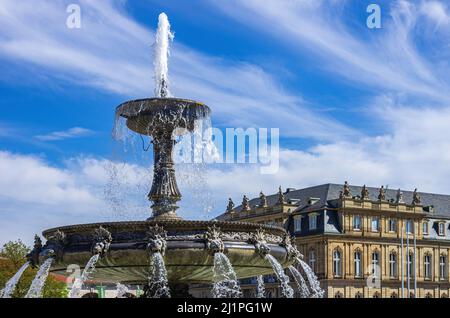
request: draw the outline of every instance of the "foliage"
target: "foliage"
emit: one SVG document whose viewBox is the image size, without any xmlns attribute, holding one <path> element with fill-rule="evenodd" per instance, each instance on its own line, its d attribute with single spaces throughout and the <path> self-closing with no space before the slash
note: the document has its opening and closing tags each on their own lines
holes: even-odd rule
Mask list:
<svg viewBox="0 0 450 318">
<path fill-rule="evenodd" d="M 0 253 L 1 258 L 0 261 L 0 289 L 4 287 L 9 279 L 11 278 L 26 261 L 26 255 L 30 250 L 20 240 L 16 242 L 9 242 L 4 245 Z M 65 282 L 58 281 L 55 277 L 50 274 L 46 281 L 43 291 L 43 298 L 63 298 L 67 297 L 68 293 L 67 287 Z M 24 273 L 16 286 L 16 288 L 12 296 L 14 298 L 23 298 L 26 294 L 38 270 L 37 268 L 33 269 L 30 266 Z"/>
</svg>

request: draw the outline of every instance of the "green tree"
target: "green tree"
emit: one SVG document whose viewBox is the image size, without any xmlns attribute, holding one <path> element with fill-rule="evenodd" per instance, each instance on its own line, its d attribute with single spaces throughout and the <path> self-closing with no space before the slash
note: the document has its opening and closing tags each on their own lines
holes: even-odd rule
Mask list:
<svg viewBox="0 0 450 318">
<path fill-rule="evenodd" d="M 26 260 L 26 255 L 30 252 L 30 248 L 28 248 L 20 239 L 17 241 L 11 241 L 3 245 L 3 246 L 0 252 L 0 256 L 8 259 L 12 262 L 14 266 L 20 268 L 20 267 Z"/>
<path fill-rule="evenodd" d="M 26 261 L 26 256 L 31 250 L 19 240 L 15 242 L 9 242 L 5 244 L 0 252 L 0 277 L 0 290 L 5 286 L 7 282 L 18 270 Z M 65 282 L 58 281 L 51 273 L 45 283 L 43 290 L 43 298 L 63 298 L 67 297 L 68 293 L 67 287 Z M 29 267 L 23 274 L 16 287 L 12 297 L 15 298 L 23 298 L 26 294 L 38 270 Z"/>
</svg>

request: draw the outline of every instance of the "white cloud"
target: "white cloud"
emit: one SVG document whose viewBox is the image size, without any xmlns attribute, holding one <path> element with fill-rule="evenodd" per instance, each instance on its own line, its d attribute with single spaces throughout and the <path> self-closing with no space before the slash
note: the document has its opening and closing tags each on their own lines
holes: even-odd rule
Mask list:
<svg viewBox="0 0 450 318">
<path fill-rule="evenodd" d="M 435 23 L 437 27 L 445 26 L 450 24 L 450 13 L 447 12 L 447 8 L 443 2 L 435 1 L 423 1 L 420 7 L 420 12 L 429 18 Z"/>
<path fill-rule="evenodd" d="M 35 138 L 41 141 L 58 141 L 62 140 L 75 138 L 80 137 L 85 137 L 93 134 L 92 130 L 80 127 L 74 127 L 64 131 L 58 131 L 43 135 L 39 135 L 35 136 Z"/>
<path fill-rule="evenodd" d="M 403 0 L 399 0 L 383 7 L 383 29 L 369 33 L 362 18 L 359 27 L 352 21 L 352 28 L 348 27 L 345 18 L 344 2 L 312 1 L 266 1 L 262 4 L 256 0 L 213 2 L 223 11 L 246 25 L 252 26 L 259 32 L 273 37 L 291 49 L 301 52 L 307 51 L 315 54 L 313 60 L 317 60 L 330 71 L 338 73 L 348 80 L 368 85 L 372 89 L 387 89 L 393 92 L 404 93 L 440 102 L 448 102 L 450 98 L 445 92 L 449 90 L 448 77 L 436 77 L 434 70 L 438 64 L 433 64 L 427 57 L 420 54 L 416 47 L 415 29 L 417 20 L 418 10 L 414 4 Z"/>
<path fill-rule="evenodd" d="M 80 1 L 82 20 L 82 29 L 68 29 L 65 25 L 67 14 L 65 10 L 69 1 L 42 0 L 38 9 L 31 0 L 20 1 L 4 0 L 0 12 L 0 55 L 3 59 L 23 61 L 41 66 L 52 75 L 79 85 L 88 85 L 125 95 L 130 98 L 142 98 L 152 94 L 154 85 L 152 81 L 152 54 L 153 32 L 134 22 L 123 10 L 123 2 L 110 0 L 98 2 L 88 1 Z M 282 129 L 282 133 L 288 136 L 314 138 L 322 140 L 336 140 L 358 135 L 357 131 L 338 122 L 330 116 L 307 108 L 301 97 L 287 92 L 277 83 L 275 78 L 257 66 L 248 63 L 229 61 L 208 56 L 175 41 L 170 62 L 171 81 L 173 86 L 171 90 L 177 96 L 198 99 L 212 107 L 215 120 L 222 124 L 247 127 L 273 127 Z M 257 110 L 259 116 L 253 116 Z"/>
</svg>

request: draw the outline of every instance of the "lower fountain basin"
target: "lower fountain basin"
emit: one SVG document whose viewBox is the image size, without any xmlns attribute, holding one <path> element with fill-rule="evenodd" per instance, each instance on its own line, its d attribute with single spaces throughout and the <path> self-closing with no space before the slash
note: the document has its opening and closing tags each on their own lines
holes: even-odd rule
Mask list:
<svg viewBox="0 0 450 318">
<path fill-rule="evenodd" d="M 205 234 L 212 225 L 220 228 L 222 240 L 225 248 L 224 252 L 228 257 L 239 279 L 274 273 L 269 262 L 257 253 L 253 244 L 249 243 L 251 235 L 262 229 L 265 233 L 265 240 L 270 250 L 270 254 L 276 258 L 284 268 L 292 264 L 288 259 L 286 249 L 281 245 L 283 238 L 286 234 L 285 230 L 279 227 L 239 222 L 166 220 L 168 221 L 146 221 L 102 223 L 68 226 L 56 228 L 44 231 L 43 235 L 48 239 L 58 230 L 64 233 L 66 237 L 61 258 L 56 260 L 51 269 L 52 273 L 68 276 L 67 267 L 72 264 L 78 264 L 82 269 L 92 255 L 91 251 L 94 233 L 100 226 L 106 229 L 111 233 L 113 240 L 107 253 L 97 262 L 95 273 L 92 279 L 99 282 L 112 283 L 132 283 L 147 282 L 149 270 L 149 253 L 146 248 L 148 241 L 146 237 L 146 233 L 150 227 L 157 225 L 167 231 L 167 246 L 164 257 L 169 283 L 208 283 L 213 281 L 213 269 L 214 256 L 206 247 Z"/>
</svg>

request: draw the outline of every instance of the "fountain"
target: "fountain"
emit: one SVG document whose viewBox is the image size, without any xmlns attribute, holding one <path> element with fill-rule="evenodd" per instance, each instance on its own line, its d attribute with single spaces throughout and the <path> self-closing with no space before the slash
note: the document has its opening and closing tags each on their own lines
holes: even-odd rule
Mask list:
<svg viewBox="0 0 450 318">
<path fill-rule="evenodd" d="M 152 185 L 148 197 L 151 202 L 152 215 L 146 220 L 73 225 L 44 230 L 43 235 L 47 240 L 45 246 L 37 244 L 28 257 L 31 266 L 41 266 L 27 297 L 39 297 L 43 282 L 48 272 L 67 276 L 66 267 L 71 264 L 85 264 L 82 277 L 77 280 L 71 292 L 71 296 L 76 296 L 85 280 L 90 276 L 99 283 L 145 284 L 144 297 L 183 297 L 189 283 L 213 283 L 213 297 L 241 297 L 238 280 L 275 273 L 281 285 L 283 297 L 293 297 L 293 291 L 289 284 L 289 277 L 283 272 L 301 256 L 293 245 L 287 232 L 282 227 L 240 222 L 183 220 L 177 213 L 177 203 L 182 197 L 176 181 L 172 153 L 177 136 L 195 132 L 198 121 L 210 117 L 210 107 L 196 101 L 170 97 L 167 60 L 170 41 L 173 37 L 166 14 L 160 14 L 155 51 L 156 97 L 125 102 L 116 108 L 116 119 L 124 121 L 129 130 L 152 138 L 154 160 Z M 258 296 L 264 296 L 264 287 L 262 282 Z"/>
</svg>

